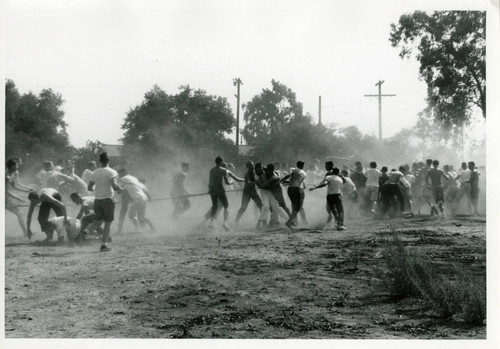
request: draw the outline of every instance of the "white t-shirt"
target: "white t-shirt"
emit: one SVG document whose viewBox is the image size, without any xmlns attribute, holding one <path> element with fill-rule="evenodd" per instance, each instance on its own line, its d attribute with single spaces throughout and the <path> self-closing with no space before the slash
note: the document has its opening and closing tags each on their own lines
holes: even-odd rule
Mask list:
<svg viewBox="0 0 500 349">
<path fill-rule="evenodd" d="M 93 171 L 89 170 L 90 169 L 85 169 L 82 174 L 82 175 L 81 179 L 86 183 L 87 187 L 92 177 Z"/>
<path fill-rule="evenodd" d="M 403 177 L 408 181 L 411 187 L 416 181 L 416 177 L 412 174 L 411 175 L 410 173 Z"/>
<path fill-rule="evenodd" d="M 346 182 L 342 184 L 342 192 L 347 195 L 348 195 L 355 191 L 356 189 L 356 187 L 352 180 L 348 177 L 345 177 Z"/>
<path fill-rule="evenodd" d="M 64 224 L 64 218 L 65 217 L 62 216 L 58 217 L 54 217 L 49 220 L 49 222 L 54 223 L 56 227 L 56 231 L 58 236 L 58 238 L 62 237 L 66 235 L 66 227 Z M 73 237 L 77 235 L 79 232 L 81 227 L 81 223 L 80 220 L 73 218 L 68 217 L 68 220 L 70 224 L 72 235 Z"/>
<path fill-rule="evenodd" d="M 143 200 L 147 199 L 147 196 L 144 191 L 145 190 L 145 186 L 141 183 L 139 181 L 136 177 L 129 175 L 127 175 L 122 177 L 119 180 L 120 185 L 121 185 L 125 188 L 132 199 L 133 200 Z"/>
<path fill-rule="evenodd" d="M 110 198 L 114 198 L 114 190 L 112 186 L 112 179 L 118 176 L 117 172 L 113 169 L 109 167 L 100 167 L 93 172 L 92 176 L 91 181 L 95 183 L 94 189 L 94 193 L 95 199 L 100 200 Z"/>
<path fill-rule="evenodd" d="M 328 189 L 327 191 L 328 195 L 335 194 L 341 194 L 341 191 L 343 183 L 342 179 L 339 176 L 335 175 L 330 175 L 325 178 L 325 182 L 326 181 L 328 185 Z"/>
<path fill-rule="evenodd" d="M 304 185 L 304 181 L 307 175 L 305 171 L 301 169 L 297 168 L 291 168 L 290 171 L 290 182 L 289 187 L 301 187 L 301 185 Z"/>
<path fill-rule="evenodd" d="M 458 175 L 460 176 L 459 180 L 461 184 L 462 183 L 469 181 L 471 176 L 471 170 L 469 169 L 462 169 L 460 171 L 459 169 Z"/>
<path fill-rule="evenodd" d="M 366 170 L 366 175 L 367 179 L 366 186 L 379 187 L 379 179 L 381 175 L 381 173 L 378 169 L 370 168 Z"/>
</svg>

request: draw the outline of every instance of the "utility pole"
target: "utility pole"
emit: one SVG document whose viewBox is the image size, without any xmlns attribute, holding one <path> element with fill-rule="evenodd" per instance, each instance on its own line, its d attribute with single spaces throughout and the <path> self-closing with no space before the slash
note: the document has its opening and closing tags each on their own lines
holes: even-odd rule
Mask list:
<svg viewBox="0 0 500 349">
<path fill-rule="evenodd" d="M 237 95 L 235 95 L 237 99 L 237 109 L 236 128 L 236 146 L 239 146 L 240 142 L 239 141 L 239 122 L 240 102 L 240 85 L 242 85 L 243 84 L 240 78 L 237 78 L 233 79 L 233 85 L 236 86 L 237 86 Z"/>
<path fill-rule="evenodd" d="M 394 94 L 382 94 L 381 91 L 381 85 L 385 82 L 380 80 L 374 85 L 379 87 L 378 88 L 378 94 L 376 95 L 366 95 L 365 93 L 365 97 L 378 97 L 378 104 L 379 124 L 379 140 L 382 140 L 382 97 L 386 97 L 397 96 Z"/>
<path fill-rule="evenodd" d="M 319 100 L 318 113 L 318 124 L 321 125 L 322 125 L 321 110 L 322 109 L 321 104 L 321 96 L 319 96 Z"/>
</svg>

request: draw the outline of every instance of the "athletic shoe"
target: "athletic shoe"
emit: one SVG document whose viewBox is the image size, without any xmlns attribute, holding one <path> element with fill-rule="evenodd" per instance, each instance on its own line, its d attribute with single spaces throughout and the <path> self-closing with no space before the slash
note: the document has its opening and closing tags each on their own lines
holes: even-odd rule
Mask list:
<svg viewBox="0 0 500 349">
<path fill-rule="evenodd" d="M 111 251 L 111 248 L 110 248 L 106 246 L 102 245 L 100 248 L 100 252 L 107 252 Z"/>
<path fill-rule="evenodd" d="M 223 227 L 225 231 L 230 231 L 230 230 L 229 226 L 225 223 L 224 222 Z"/>
<path fill-rule="evenodd" d="M 338 227 L 337 225 L 337 230 L 340 231 L 346 230 L 347 228 L 341 225 L 339 225 Z"/>
</svg>

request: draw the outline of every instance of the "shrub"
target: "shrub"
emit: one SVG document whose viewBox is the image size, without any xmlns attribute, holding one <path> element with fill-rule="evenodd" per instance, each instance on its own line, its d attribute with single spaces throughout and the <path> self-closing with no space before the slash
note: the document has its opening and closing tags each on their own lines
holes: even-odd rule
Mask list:
<svg viewBox="0 0 500 349">
<path fill-rule="evenodd" d="M 399 236 L 395 235 L 392 240 L 386 240 L 384 247 L 384 259 L 388 268 L 384 281 L 394 295 L 402 297 L 415 297 L 426 301 L 431 304 L 436 312 L 444 318 L 450 318 L 454 316 L 459 316 L 468 323 L 482 324 L 486 316 L 486 287 L 484 279 L 455 267 L 456 280 L 452 280 L 440 274 L 438 269 L 431 263 L 429 259 L 421 256 L 410 256 Z"/>
</svg>

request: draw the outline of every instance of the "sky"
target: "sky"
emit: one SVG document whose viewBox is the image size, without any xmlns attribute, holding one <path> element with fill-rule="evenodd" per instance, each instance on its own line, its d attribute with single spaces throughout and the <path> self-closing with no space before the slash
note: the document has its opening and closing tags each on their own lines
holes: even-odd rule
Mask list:
<svg viewBox="0 0 500 349">
<path fill-rule="evenodd" d="M 383 137 L 390 137 L 402 129 L 413 126 L 419 113 L 425 106 L 426 84 L 418 79 L 418 64 L 416 60 L 400 59 L 398 48 L 393 48 L 389 42 L 390 24 L 396 23 L 401 15 L 415 10 L 484 9 L 487 1 L 382 1 L 260 1 L 194 1 L 41 1 L 3 0 L 4 24 L 4 76 L 14 81 L 19 91 L 39 93 L 43 88 L 51 88 L 62 95 L 65 102 L 63 106 L 71 143 L 77 147 L 84 146 L 87 140 L 98 140 L 107 144 L 117 144 L 124 133 L 121 127 L 128 111 L 142 102 L 145 93 L 156 84 L 170 94 L 176 94 L 179 86 L 189 84 L 192 88 L 205 90 L 208 94 L 226 97 L 236 115 L 236 90 L 232 79 L 239 77 L 243 82 L 241 89 L 241 102 L 246 103 L 265 88 L 270 88 L 272 78 L 293 89 L 306 111 L 318 120 L 318 96 L 322 96 L 322 121 L 344 127 L 355 125 L 364 133 L 378 136 L 378 99 L 364 95 L 377 93 L 376 81 L 383 80 L 382 93 L 397 95 L 382 99 Z M 479 131 L 484 133 L 484 122 Z"/>
</svg>

